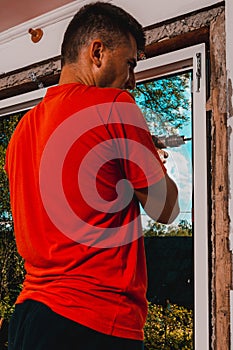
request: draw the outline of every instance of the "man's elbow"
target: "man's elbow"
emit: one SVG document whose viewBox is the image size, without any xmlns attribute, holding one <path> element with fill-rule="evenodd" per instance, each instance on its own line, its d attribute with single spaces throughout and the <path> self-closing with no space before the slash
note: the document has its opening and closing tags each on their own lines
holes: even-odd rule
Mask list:
<svg viewBox="0 0 233 350">
<path fill-rule="evenodd" d="M 173 223 L 175 219 L 176 219 L 180 212 L 179 203 L 178 205 L 178 200 L 177 200 L 174 206 L 169 210 L 165 209 L 157 220 L 157 222 L 164 224 L 169 224 Z"/>
</svg>

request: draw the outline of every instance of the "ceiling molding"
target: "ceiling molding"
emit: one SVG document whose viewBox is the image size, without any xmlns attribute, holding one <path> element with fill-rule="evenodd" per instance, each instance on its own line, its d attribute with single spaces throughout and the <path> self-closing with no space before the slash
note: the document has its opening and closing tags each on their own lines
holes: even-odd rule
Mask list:
<svg viewBox="0 0 233 350">
<path fill-rule="evenodd" d="M 66 19 L 70 18 L 84 5 L 90 1 L 88 0 L 76 0 L 71 3 L 67 4 L 49 12 L 18 25 L 0 33 L 0 44 L 3 44 L 22 36 L 27 35 L 30 27 L 34 28 L 41 27 L 42 29 L 48 26 Z"/>
</svg>

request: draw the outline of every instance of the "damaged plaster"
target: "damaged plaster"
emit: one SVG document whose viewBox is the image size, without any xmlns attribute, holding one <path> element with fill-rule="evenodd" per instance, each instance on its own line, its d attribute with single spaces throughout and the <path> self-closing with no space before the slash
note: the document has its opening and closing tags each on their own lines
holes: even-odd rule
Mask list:
<svg viewBox="0 0 233 350">
<path fill-rule="evenodd" d="M 189 16 L 188 15 L 174 22 L 170 23 L 166 23 L 162 25 L 157 26 L 153 29 L 146 30 L 146 41 L 147 45 L 165 40 L 170 39 L 178 35 L 184 34 L 201 28 L 209 26 L 220 14 L 224 12 L 224 5 L 219 7 L 208 10 L 205 10 Z"/>
<path fill-rule="evenodd" d="M 28 67 L 16 72 L 11 72 L 6 74 L 0 75 L 0 100 L 21 93 L 34 90 L 38 88 L 36 84 L 31 81 L 30 75 L 33 71 L 36 75 L 39 82 L 40 81 L 46 86 L 57 83 L 60 72 L 60 58 L 58 57 L 45 62 L 41 62 L 35 65 Z M 145 31 L 146 39 L 146 45 L 149 46 L 154 43 L 160 43 L 192 32 L 194 33 L 199 30 L 209 27 L 213 20 L 219 16 L 220 14 L 224 12 L 224 5 L 207 10 L 203 10 L 197 13 L 186 15 L 181 18 L 168 23 L 158 24 L 152 28 L 147 27 Z"/>
</svg>

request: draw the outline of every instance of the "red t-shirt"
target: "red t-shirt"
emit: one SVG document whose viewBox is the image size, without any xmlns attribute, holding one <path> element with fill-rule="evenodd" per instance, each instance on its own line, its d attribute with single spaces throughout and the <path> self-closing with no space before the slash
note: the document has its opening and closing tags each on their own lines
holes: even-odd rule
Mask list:
<svg viewBox="0 0 233 350">
<path fill-rule="evenodd" d="M 142 340 L 147 309 L 146 294 L 147 280 L 144 247 L 142 233 L 139 204 L 133 193 L 133 188 L 143 188 L 158 182 L 164 175 L 165 170 L 159 158 L 150 136 L 143 117 L 130 94 L 119 89 L 91 87 L 80 84 L 67 84 L 49 88 L 44 99 L 23 117 L 13 135 L 7 150 L 6 169 L 9 177 L 11 202 L 18 251 L 25 260 L 26 275 L 22 291 L 16 303 L 21 303 L 27 299 L 33 299 L 44 303 L 57 313 L 100 332 L 120 337 Z"/>
</svg>

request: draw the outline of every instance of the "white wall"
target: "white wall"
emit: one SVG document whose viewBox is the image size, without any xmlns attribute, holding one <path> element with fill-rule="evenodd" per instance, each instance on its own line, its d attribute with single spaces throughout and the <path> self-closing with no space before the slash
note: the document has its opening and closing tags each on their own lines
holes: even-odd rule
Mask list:
<svg viewBox="0 0 233 350">
<path fill-rule="evenodd" d="M 191 12 L 195 10 L 210 6 L 221 1 L 217 0 L 156 0 L 113 0 L 112 2 L 117 5 L 122 7 L 131 13 L 141 22 L 143 26 L 147 26 L 159 22 L 187 13 Z"/>
<path fill-rule="evenodd" d="M 0 74 L 9 72 L 52 57 L 58 56 L 60 53 L 60 48 L 64 32 L 65 29 L 72 16 L 77 10 L 79 8 L 78 3 L 84 4 L 86 1 L 79 0 L 55 10 L 12 28 L 4 32 L 0 33 Z M 41 40 L 36 44 L 31 41 L 31 37 L 28 31 L 31 28 L 40 28 L 43 30 L 44 34 Z"/>
<path fill-rule="evenodd" d="M 69 21 L 80 6 L 91 1 L 89 0 L 77 0 L 73 2 L 47 14 L 36 18 L 4 32 L 0 33 L 0 74 L 9 72 L 40 61 L 56 56 L 60 54 L 60 47 L 64 31 Z M 162 0 L 108 0 L 122 7 L 131 13 L 141 22 L 143 26 L 147 26 L 195 10 L 212 5 L 219 2 L 219 0 Z M 27 30 L 32 27 L 33 28 L 41 27 L 44 31 L 44 35 L 39 43 L 33 44 Z"/>
</svg>

